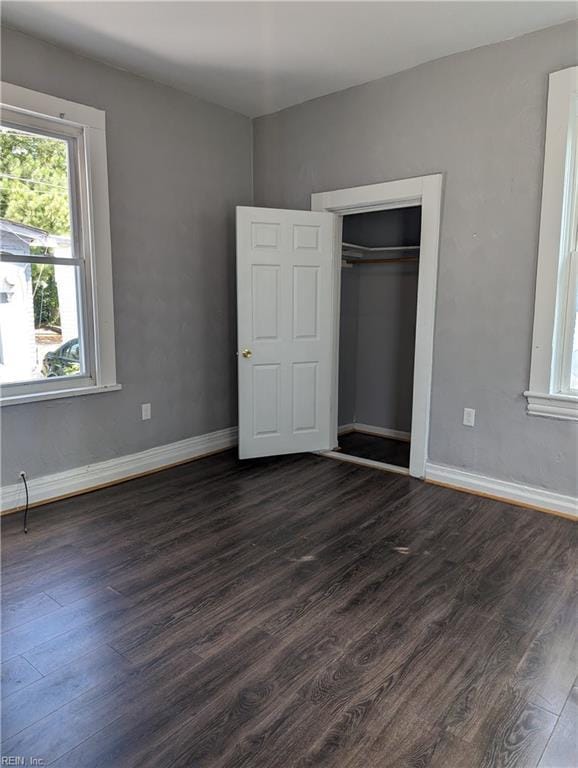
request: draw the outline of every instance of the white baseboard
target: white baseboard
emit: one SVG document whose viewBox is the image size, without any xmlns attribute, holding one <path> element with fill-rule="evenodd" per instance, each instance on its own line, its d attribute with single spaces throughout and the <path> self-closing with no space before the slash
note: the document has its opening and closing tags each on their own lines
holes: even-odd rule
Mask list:
<svg viewBox="0 0 578 768">
<path fill-rule="evenodd" d="M 458 468 L 426 462 L 426 480 L 467 491 L 486 495 L 510 502 L 546 510 L 572 517 L 578 518 L 578 498 L 519 483 L 501 480 L 463 470 Z"/>
<path fill-rule="evenodd" d="M 345 434 L 353 432 L 359 432 L 400 440 L 405 442 L 409 442 L 411 438 L 411 433 L 409 432 L 386 428 L 354 422 L 355 423 L 345 424 L 338 427 L 338 434 Z"/>
<path fill-rule="evenodd" d="M 72 495 L 152 471 L 190 460 L 237 445 L 237 428 L 234 427 L 190 438 L 170 444 L 156 447 L 137 453 L 116 458 L 42 477 L 28 479 L 30 504 L 43 503 L 53 499 Z M 0 488 L 0 510 L 4 512 L 22 507 L 24 503 L 24 489 L 22 482 Z"/>
<path fill-rule="evenodd" d="M 123 480 L 232 447 L 237 444 L 237 428 L 229 428 L 140 452 L 42 477 L 28 479 L 30 504 L 46 503 L 50 500 L 80 493 L 105 485 Z M 519 504 L 549 510 L 578 519 L 578 498 L 523 484 L 500 480 L 452 467 L 426 462 L 426 480 L 439 483 L 470 492 L 483 494 Z M 4 512 L 20 508 L 24 502 L 24 491 L 22 482 L 0 488 L 0 510 Z M 368 425 L 350 424 L 339 428 L 340 433 L 355 430 Z"/>
</svg>

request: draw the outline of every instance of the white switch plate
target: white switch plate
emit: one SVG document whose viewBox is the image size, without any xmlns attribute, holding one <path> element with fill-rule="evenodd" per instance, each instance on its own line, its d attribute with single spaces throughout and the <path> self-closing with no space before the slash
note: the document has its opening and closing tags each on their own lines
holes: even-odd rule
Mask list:
<svg viewBox="0 0 578 768">
<path fill-rule="evenodd" d="M 151 404 L 149 403 L 145 403 L 141 405 L 141 412 L 142 420 L 147 420 L 151 419 Z"/>
<path fill-rule="evenodd" d="M 463 424 L 467 426 L 471 427 L 475 426 L 475 415 L 476 411 L 472 408 L 464 408 L 463 419 Z"/>
</svg>

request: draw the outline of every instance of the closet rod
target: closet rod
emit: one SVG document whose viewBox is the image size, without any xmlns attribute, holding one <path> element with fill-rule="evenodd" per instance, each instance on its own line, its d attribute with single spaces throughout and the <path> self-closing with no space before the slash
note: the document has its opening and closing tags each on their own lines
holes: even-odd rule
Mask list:
<svg viewBox="0 0 578 768">
<path fill-rule="evenodd" d="M 399 251 L 414 250 L 419 250 L 420 246 L 418 245 L 408 245 L 376 247 L 371 247 L 359 245 L 347 242 L 342 242 L 342 246 L 347 249 L 352 249 L 367 253 Z"/>
<path fill-rule="evenodd" d="M 348 264 L 352 265 L 357 264 L 374 264 L 410 262 L 417 262 L 419 261 L 418 257 L 400 257 L 398 258 L 362 258 L 352 259 L 344 258 L 344 261 Z"/>
</svg>

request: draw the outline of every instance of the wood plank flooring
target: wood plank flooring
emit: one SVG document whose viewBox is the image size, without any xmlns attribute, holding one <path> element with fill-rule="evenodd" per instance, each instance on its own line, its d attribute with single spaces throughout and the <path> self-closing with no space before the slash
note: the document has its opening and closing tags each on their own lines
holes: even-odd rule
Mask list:
<svg viewBox="0 0 578 768">
<path fill-rule="evenodd" d="M 339 435 L 339 447 L 343 453 L 361 458 L 365 458 L 398 466 L 409 467 L 410 449 L 410 442 L 397 440 L 380 436 L 357 432 L 352 432 Z"/>
<path fill-rule="evenodd" d="M 29 536 L 22 535 L 20 515 L 2 519 L 3 624 L 2 629 L 2 758 L 39 758 L 43 765 L 80 768 L 307 768 L 573 768 L 576 764 L 576 524 L 571 521 L 426 484 L 413 479 L 308 455 L 239 463 L 232 453 L 225 453 L 31 511 Z"/>
</svg>

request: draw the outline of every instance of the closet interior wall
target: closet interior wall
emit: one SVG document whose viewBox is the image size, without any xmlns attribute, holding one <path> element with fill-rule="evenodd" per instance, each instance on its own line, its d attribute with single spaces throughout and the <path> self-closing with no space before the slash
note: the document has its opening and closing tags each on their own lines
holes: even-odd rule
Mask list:
<svg viewBox="0 0 578 768">
<path fill-rule="evenodd" d="M 418 269 L 419 260 L 387 264 L 365 264 L 342 268 L 340 330 L 339 394 L 339 425 L 359 424 L 410 432 L 412 400 Z M 407 245 L 420 245 L 421 207 L 412 207 L 344 216 L 343 222 L 343 241 L 369 247 Z M 404 255 L 393 252 L 386 256 Z"/>
</svg>

